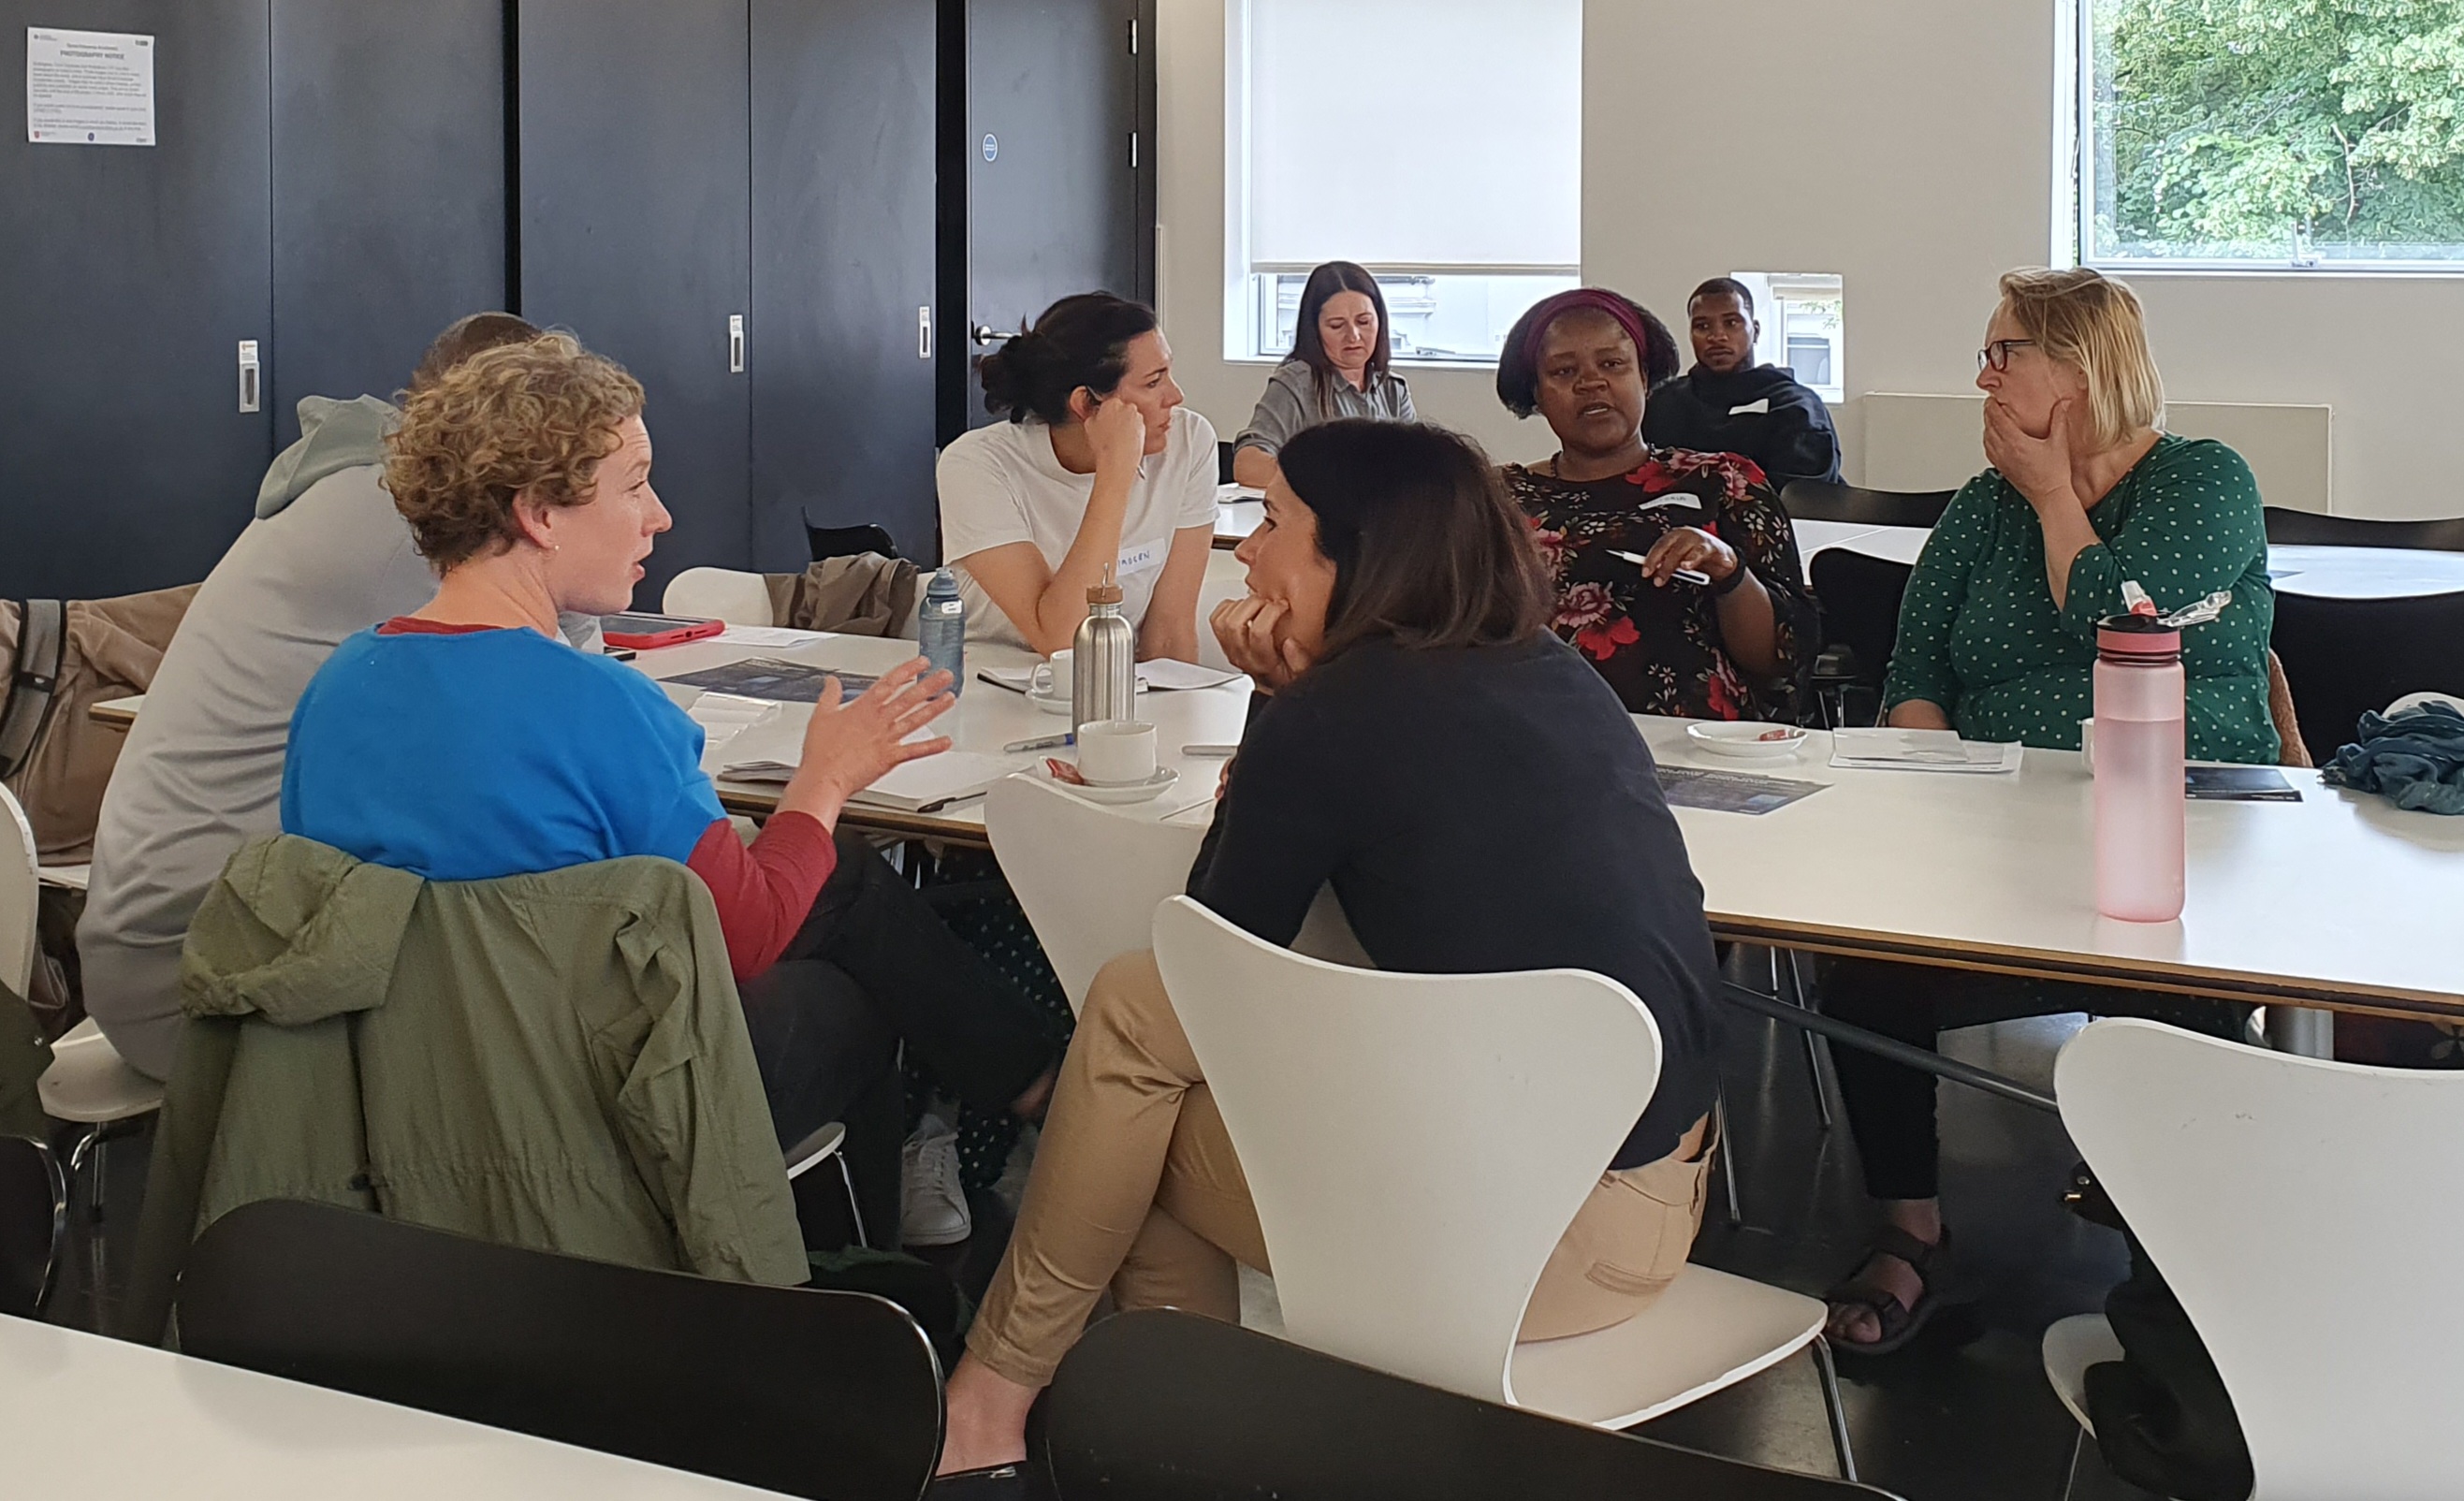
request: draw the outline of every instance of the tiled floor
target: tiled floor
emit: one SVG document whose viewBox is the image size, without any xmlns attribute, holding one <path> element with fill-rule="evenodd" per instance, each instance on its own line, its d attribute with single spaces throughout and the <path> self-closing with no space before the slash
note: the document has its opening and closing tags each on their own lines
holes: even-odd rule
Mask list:
<svg viewBox="0 0 2464 1501">
<path fill-rule="evenodd" d="M 1981 1300 L 1931 1327 L 1918 1343 L 1885 1361 L 1842 1360 L 1842 1385 L 1862 1478 L 1912 1501 L 2056 1501 L 2072 1459 L 2075 1425 L 2045 1385 L 2037 1338 L 2051 1319 L 2094 1308 L 2123 1270 L 2120 1238 L 2074 1219 L 2057 1202 L 2074 1153 L 2054 1117 L 1948 1085 L 1942 1090 L 1946 1204 Z M 1795 1035 L 1743 1018 L 1735 1025 L 1725 1071 L 1745 1222 L 1730 1227 L 1715 1201 L 1696 1259 L 1816 1294 L 1854 1255 L 1868 1223 L 1845 1125 L 1825 1134 L 1816 1115 L 1802 1048 Z M 1643 1429 L 1669 1442 L 1795 1469 L 1830 1474 L 1832 1455 L 1811 1363 L 1801 1358 Z M 149 1139 L 133 1136 L 109 1146 L 107 1214 L 99 1246 L 81 1206 L 73 1213 L 69 1248 L 50 1317 L 93 1329 L 115 1313 L 125 1282 Z M 2051 1019 L 1963 1035 L 1953 1046 L 1964 1057 L 2022 1077 L 2049 1077 L 2051 1054 L 2079 1019 Z M 2081 1501 L 2140 1496 L 2104 1475 L 2089 1446 L 2075 1495 Z"/>
</svg>

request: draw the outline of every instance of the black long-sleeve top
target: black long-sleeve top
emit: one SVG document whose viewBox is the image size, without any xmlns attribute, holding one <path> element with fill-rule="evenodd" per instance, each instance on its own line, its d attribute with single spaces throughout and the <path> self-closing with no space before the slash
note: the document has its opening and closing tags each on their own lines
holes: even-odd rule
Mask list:
<svg viewBox="0 0 2464 1501">
<path fill-rule="evenodd" d="M 1416 651 L 1380 640 L 1358 645 L 1312 670 L 1254 715 L 1189 885 L 1190 895 L 1259 938 L 1288 945 L 1321 886 L 1331 883 L 1363 949 L 1381 969 L 1425 973 L 1479 973 L 1570 967 L 1600 973 L 1627 984 L 1653 1013 L 1664 1045 L 1661 1078 L 1638 1122 L 1610 1165 L 1626 1168 L 1666 1156 L 1714 1101 L 1716 966 L 1700 888 L 1643 741 L 1615 695 L 1572 648 L 1546 633 L 1519 646 Z"/>
<path fill-rule="evenodd" d="M 1641 431 L 1650 445 L 1710 453 L 1733 453 L 1750 459 L 1764 471 L 1773 491 L 1797 477 L 1837 483 L 1841 480 L 1839 443 L 1827 407 L 1818 394 L 1794 380 L 1790 370 L 1764 364 L 1719 375 L 1698 365 L 1684 375 L 1669 381 L 1649 393 Z"/>
</svg>

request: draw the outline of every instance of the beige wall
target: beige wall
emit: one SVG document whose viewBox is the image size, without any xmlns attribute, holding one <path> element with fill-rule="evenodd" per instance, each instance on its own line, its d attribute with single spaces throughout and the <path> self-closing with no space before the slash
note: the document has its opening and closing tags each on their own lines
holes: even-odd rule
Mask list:
<svg viewBox="0 0 2464 1501">
<path fill-rule="evenodd" d="M 1947 394 L 1967 390 L 1997 273 L 2053 254 L 2055 6 L 2048 0 L 1732 0 L 1720 5 L 1656 0 L 1589 0 L 1585 19 L 1584 258 L 1587 275 L 1671 316 L 1683 292 L 1703 276 L 1738 269 L 1838 273 L 1845 278 L 1848 389 Z M 2332 505 L 2342 514 L 2392 518 L 2464 515 L 2464 423 L 2453 409 L 2464 389 L 2464 277 L 2136 276 L 2170 395 L 2178 401 L 2325 406 L 2333 408 Z M 1223 361 L 1223 0 L 1160 0 L 1160 300 L 1189 397 L 1227 436 L 1244 421 L 1265 368 Z M 1473 433 L 1502 457 L 1536 457 L 1553 446 L 1538 422 L 1517 424 L 1496 405 L 1487 372 L 1408 371 L 1422 413 Z M 1689 59 L 1715 61 L 1723 82 L 1774 55 L 1788 58 L 1789 78 L 1740 108 L 1713 108 L 1686 78 Z M 1852 475 L 1861 473 L 1859 412 L 1840 413 Z"/>
</svg>

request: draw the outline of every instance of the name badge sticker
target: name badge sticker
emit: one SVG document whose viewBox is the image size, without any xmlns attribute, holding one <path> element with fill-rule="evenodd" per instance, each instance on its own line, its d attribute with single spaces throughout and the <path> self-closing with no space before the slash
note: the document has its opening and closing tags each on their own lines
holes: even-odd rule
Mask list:
<svg viewBox="0 0 2464 1501">
<path fill-rule="evenodd" d="M 1164 560 L 1165 549 L 1158 543 L 1151 542 L 1131 548 L 1125 548 L 1116 562 L 1115 578 L 1123 579 L 1160 567 Z"/>
</svg>

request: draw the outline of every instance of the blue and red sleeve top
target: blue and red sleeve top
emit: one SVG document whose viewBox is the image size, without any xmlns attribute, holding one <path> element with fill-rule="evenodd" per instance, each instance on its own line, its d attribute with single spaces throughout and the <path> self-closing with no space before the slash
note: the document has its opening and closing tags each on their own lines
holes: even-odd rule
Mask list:
<svg viewBox="0 0 2464 1501">
<path fill-rule="evenodd" d="M 747 981 L 774 964 L 801 927 L 838 859 L 831 833 L 808 814 L 775 815 L 749 847 L 736 833 L 700 764 L 703 733 L 651 678 L 625 665 L 530 630 L 448 626 L 403 616 L 343 641 L 304 692 L 292 719 L 281 800 L 283 829 L 438 881 L 487 879 L 634 855 L 661 856 L 687 865 L 712 892 L 737 980 Z"/>
</svg>

